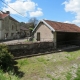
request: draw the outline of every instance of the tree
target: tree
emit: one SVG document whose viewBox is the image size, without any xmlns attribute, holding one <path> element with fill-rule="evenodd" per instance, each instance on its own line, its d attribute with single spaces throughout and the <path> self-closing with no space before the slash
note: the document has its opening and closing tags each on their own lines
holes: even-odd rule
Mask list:
<svg viewBox="0 0 80 80">
<path fill-rule="evenodd" d="M 5 69 L 3 70 L 8 70 L 6 69 L 12 67 L 13 63 L 13 56 L 8 50 L 7 46 L 3 44 L 0 44 L 0 68 Z"/>
<path fill-rule="evenodd" d="M 20 26 L 22 26 L 26 24 L 24 22 L 20 22 Z"/>
<path fill-rule="evenodd" d="M 30 18 L 28 22 L 31 23 L 35 24 L 34 25 L 34 28 L 36 26 L 38 22 L 37 18 L 33 17 L 31 18 Z"/>
</svg>

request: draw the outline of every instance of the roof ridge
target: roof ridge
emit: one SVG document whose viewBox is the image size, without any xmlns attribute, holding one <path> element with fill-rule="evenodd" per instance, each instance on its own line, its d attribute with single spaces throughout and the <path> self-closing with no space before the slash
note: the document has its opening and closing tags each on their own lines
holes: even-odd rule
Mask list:
<svg viewBox="0 0 80 80">
<path fill-rule="evenodd" d="M 42 20 L 47 21 L 45 20 L 50 21 L 57 23 L 68 24 L 70 24 L 77 25 L 72 23 L 68 23 L 57 21 L 50 20 L 44 19 Z"/>
</svg>

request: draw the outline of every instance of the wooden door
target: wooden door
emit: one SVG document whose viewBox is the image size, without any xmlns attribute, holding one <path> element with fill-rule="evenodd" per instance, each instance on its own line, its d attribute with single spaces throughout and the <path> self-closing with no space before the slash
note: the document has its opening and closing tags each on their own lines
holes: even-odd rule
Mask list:
<svg viewBox="0 0 80 80">
<path fill-rule="evenodd" d="M 37 35 L 37 41 L 40 41 L 40 32 L 38 32 Z"/>
</svg>

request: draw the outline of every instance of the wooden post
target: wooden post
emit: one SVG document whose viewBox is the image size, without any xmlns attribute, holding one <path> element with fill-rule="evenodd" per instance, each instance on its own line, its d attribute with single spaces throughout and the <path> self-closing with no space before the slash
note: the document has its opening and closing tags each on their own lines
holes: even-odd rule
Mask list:
<svg viewBox="0 0 80 80">
<path fill-rule="evenodd" d="M 57 41 L 56 37 L 57 39 L 56 34 L 58 33 L 54 32 L 54 47 L 56 50 L 57 46 L 56 39 Z"/>
</svg>

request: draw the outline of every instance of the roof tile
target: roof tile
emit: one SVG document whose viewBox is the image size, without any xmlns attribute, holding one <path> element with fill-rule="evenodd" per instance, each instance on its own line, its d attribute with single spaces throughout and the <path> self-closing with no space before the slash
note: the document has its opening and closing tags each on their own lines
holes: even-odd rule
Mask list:
<svg viewBox="0 0 80 80">
<path fill-rule="evenodd" d="M 54 30 L 55 28 L 55 31 L 60 32 L 80 32 L 80 29 L 77 25 L 73 24 L 65 23 L 53 21 L 47 20 L 43 20 L 50 25 Z"/>
<path fill-rule="evenodd" d="M 9 15 L 10 14 L 6 14 L 0 13 L 0 18 L 3 19 Z"/>
</svg>

